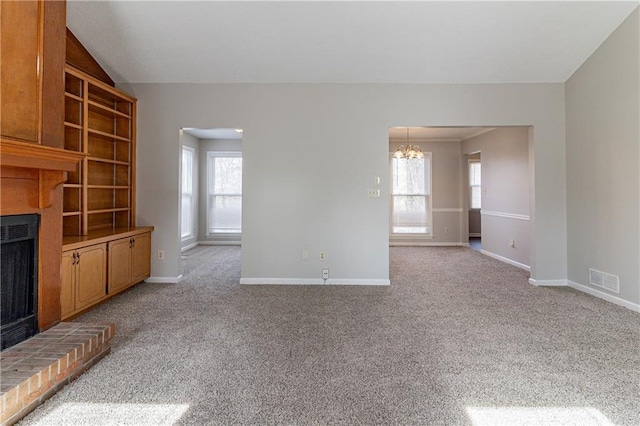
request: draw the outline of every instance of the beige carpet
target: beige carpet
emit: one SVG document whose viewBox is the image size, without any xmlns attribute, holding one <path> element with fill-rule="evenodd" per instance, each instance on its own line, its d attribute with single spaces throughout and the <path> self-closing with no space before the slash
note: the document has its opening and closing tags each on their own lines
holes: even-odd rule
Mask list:
<svg viewBox="0 0 640 426">
<path fill-rule="evenodd" d="M 640 425 L 640 315 L 568 288 L 536 288 L 527 284 L 527 273 L 466 248 L 391 248 L 391 287 L 289 286 L 239 286 L 240 250 L 236 247 L 199 247 L 186 253 L 184 281 L 179 284 L 142 284 L 81 317 L 78 321 L 115 322 L 117 330 L 111 354 L 24 420 L 23 424 L 306 424 L 551 425 Z"/>
</svg>

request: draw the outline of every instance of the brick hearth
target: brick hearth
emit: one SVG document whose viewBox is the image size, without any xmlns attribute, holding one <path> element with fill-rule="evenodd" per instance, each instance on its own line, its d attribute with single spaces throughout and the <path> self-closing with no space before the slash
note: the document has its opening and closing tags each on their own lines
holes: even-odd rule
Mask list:
<svg viewBox="0 0 640 426">
<path fill-rule="evenodd" d="M 78 377 L 95 363 L 110 352 L 110 343 L 115 331 L 114 324 L 61 323 L 45 331 L 0 353 L 0 421 L 3 426 L 15 423 L 63 387 Z"/>
</svg>

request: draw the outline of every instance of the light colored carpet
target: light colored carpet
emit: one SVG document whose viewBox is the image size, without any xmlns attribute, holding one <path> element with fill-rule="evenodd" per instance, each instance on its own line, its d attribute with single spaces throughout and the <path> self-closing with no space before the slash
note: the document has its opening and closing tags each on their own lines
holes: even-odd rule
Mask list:
<svg viewBox="0 0 640 426">
<path fill-rule="evenodd" d="M 142 284 L 83 316 L 78 321 L 116 323 L 112 353 L 22 421 L 25 425 L 146 424 L 301 424 L 556 425 L 640 425 L 640 314 L 567 288 L 537 288 L 527 284 L 528 273 L 466 248 L 391 248 L 391 287 L 333 286 L 239 286 L 240 248 L 207 246 L 186 251 L 184 281 L 179 284 Z"/>
</svg>

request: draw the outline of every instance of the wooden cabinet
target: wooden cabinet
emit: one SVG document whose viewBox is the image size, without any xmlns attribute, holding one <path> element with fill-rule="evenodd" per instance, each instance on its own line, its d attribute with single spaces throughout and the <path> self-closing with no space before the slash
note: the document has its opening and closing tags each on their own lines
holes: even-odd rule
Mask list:
<svg viewBox="0 0 640 426">
<path fill-rule="evenodd" d="M 110 294 L 124 290 L 130 286 L 143 280 L 150 276 L 150 234 L 147 233 L 128 238 L 124 238 L 109 242 L 109 279 L 108 290 Z"/>
<path fill-rule="evenodd" d="M 2 1 L 1 6 L 2 43 L 1 47 L 2 97 L 2 136 L 24 141 L 39 143 L 40 138 L 39 133 L 41 97 L 39 85 L 38 58 L 41 53 L 41 45 L 39 23 L 41 19 L 43 4 L 36 1 L 14 2 L 6 2 Z M 21 36 L 5 37 L 5 33 L 18 34 Z"/>
<path fill-rule="evenodd" d="M 131 227 L 125 228 L 103 229 L 92 231 L 87 236 L 67 236 L 63 237 L 62 278 L 62 285 L 60 299 L 63 320 L 76 316 L 89 308 L 142 281 L 150 276 L 151 233 L 154 227 Z"/>
<path fill-rule="evenodd" d="M 69 172 L 63 191 L 63 247 L 67 250 L 73 249 L 77 251 L 99 243 L 105 246 L 105 272 L 100 282 L 103 297 L 98 297 L 98 289 L 66 284 L 62 290 L 61 301 L 68 316 L 73 316 L 149 277 L 150 271 L 151 227 L 135 227 L 135 171 L 136 99 L 67 64 L 65 68 L 64 91 L 64 148 L 84 155 L 83 161 L 73 172 Z M 63 275 L 70 275 L 64 271 L 72 266 L 74 259 L 65 258 L 63 262 Z M 69 311 L 73 300 L 75 310 Z"/>
<path fill-rule="evenodd" d="M 136 237 L 133 243 L 132 252 L 131 251 L 132 258 L 131 271 L 132 269 L 131 280 L 134 284 L 144 280 L 150 276 L 151 262 L 151 237 L 149 233 Z"/>
<path fill-rule="evenodd" d="M 66 27 L 66 4 L 62 1 L 24 0 L 22 1 L 2 1 L 0 5 L 0 71 L 1 77 L 0 118 L 2 139 L 41 144 L 62 149 L 63 84 L 61 78 L 64 67 Z"/>
<path fill-rule="evenodd" d="M 107 249 L 106 242 L 63 252 L 62 261 L 61 311 L 63 320 L 75 313 L 99 302 L 106 297 L 107 259 Z"/>
<path fill-rule="evenodd" d="M 112 87 L 68 65 L 65 70 L 65 148 L 86 154 L 86 158 L 76 171 L 68 174 L 68 180 L 64 187 L 64 235 L 85 235 L 96 229 L 134 226 L 135 210 L 135 170 L 135 136 L 136 100 Z"/>
</svg>

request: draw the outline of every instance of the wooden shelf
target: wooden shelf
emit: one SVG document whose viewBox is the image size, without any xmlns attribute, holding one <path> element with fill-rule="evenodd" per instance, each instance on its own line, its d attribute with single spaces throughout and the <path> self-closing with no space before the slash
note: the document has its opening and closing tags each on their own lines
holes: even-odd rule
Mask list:
<svg viewBox="0 0 640 426">
<path fill-rule="evenodd" d="M 103 92 L 109 93 L 123 102 L 136 103 L 138 100 L 117 89 L 106 84 L 101 81 L 90 76 L 78 70 L 74 70 L 79 73 L 81 78 L 87 81 L 90 85 L 94 86 Z M 74 68 L 67 65 L 67 69 L 72 69 Z"/>
<path fill-rule="evenodd" d="M 88 160 L 97 162 L 113 164 L 128 166 L 130 166 L 130 163 L 128 162 L 113 160 L 104 158 L 94 157 L 87 157 Z"/>
<path fill-rule="evenodd" d="M 136 99 L 131 97 L 67 64 L 65 79 L 66 94 L 65 99 L 65 148 L 79 152 L 85 157 L 81 166 L 69 174 L 70 183 L 64 186 L 64 202 L 63 209 L 73 213 L 63 217 L 63 226 L 65 235 L 86 235 L 100 229 L 130 227 L 135 225 L 135 141 Z"/>
<path fill-rule="evenodd" d="M 78 101 L 83 101 L 83 98 L 74 94 L 67 92 L 65 92 L 65 96 Z"/>
<path fill-rule="evenodd" d="M 89 189 L 111 189 L 126 190 L 131 189 L 131 186 L 115 185 L 87 185 L 88 190 Z"/>
<path fill-rule="evenodd" d="M 70 212 L 63 212 L 63 217 L 73 216 L 77 216 L 81 215 L 81 212 L 79 211 L 74 211 Z"/>
<path fill-rule="evenodd" d="M 115 212 L 126 211 L 131 210 L 127 207 L 125 208 L 114 208 L 106 209 L 94 210 L 90 210 L 87 212 L 89 215 L 94 214 L 108 213 Z"/>
<path fill-rule="evenodd" d="M 91 100 L 89 100 L 88 103 L 90 107 L 96 107 L 107 112 L 112 113 L 124 118 L 130 119 L 132 117 L 131 116 L 125 113 L 118 111 L 114 109 Z"/>
<path fill-rule="evenodd" d="M 111 138 L 122 141 L 127 142 L 131 142 L 131 139 L 129 138 L 122 137 L 117 135 L 105 132 L 93 129 L 88 129 L 88 132 L 94 134 L 109 138 Z"/>
<path fill-rule="evenodd" d="M 64 121 L 66 122 L 63 124 L 67 127 L 73 128 L 75 129 L 82 130 L 84 126 L 69 122 Z"/>
</svg>

